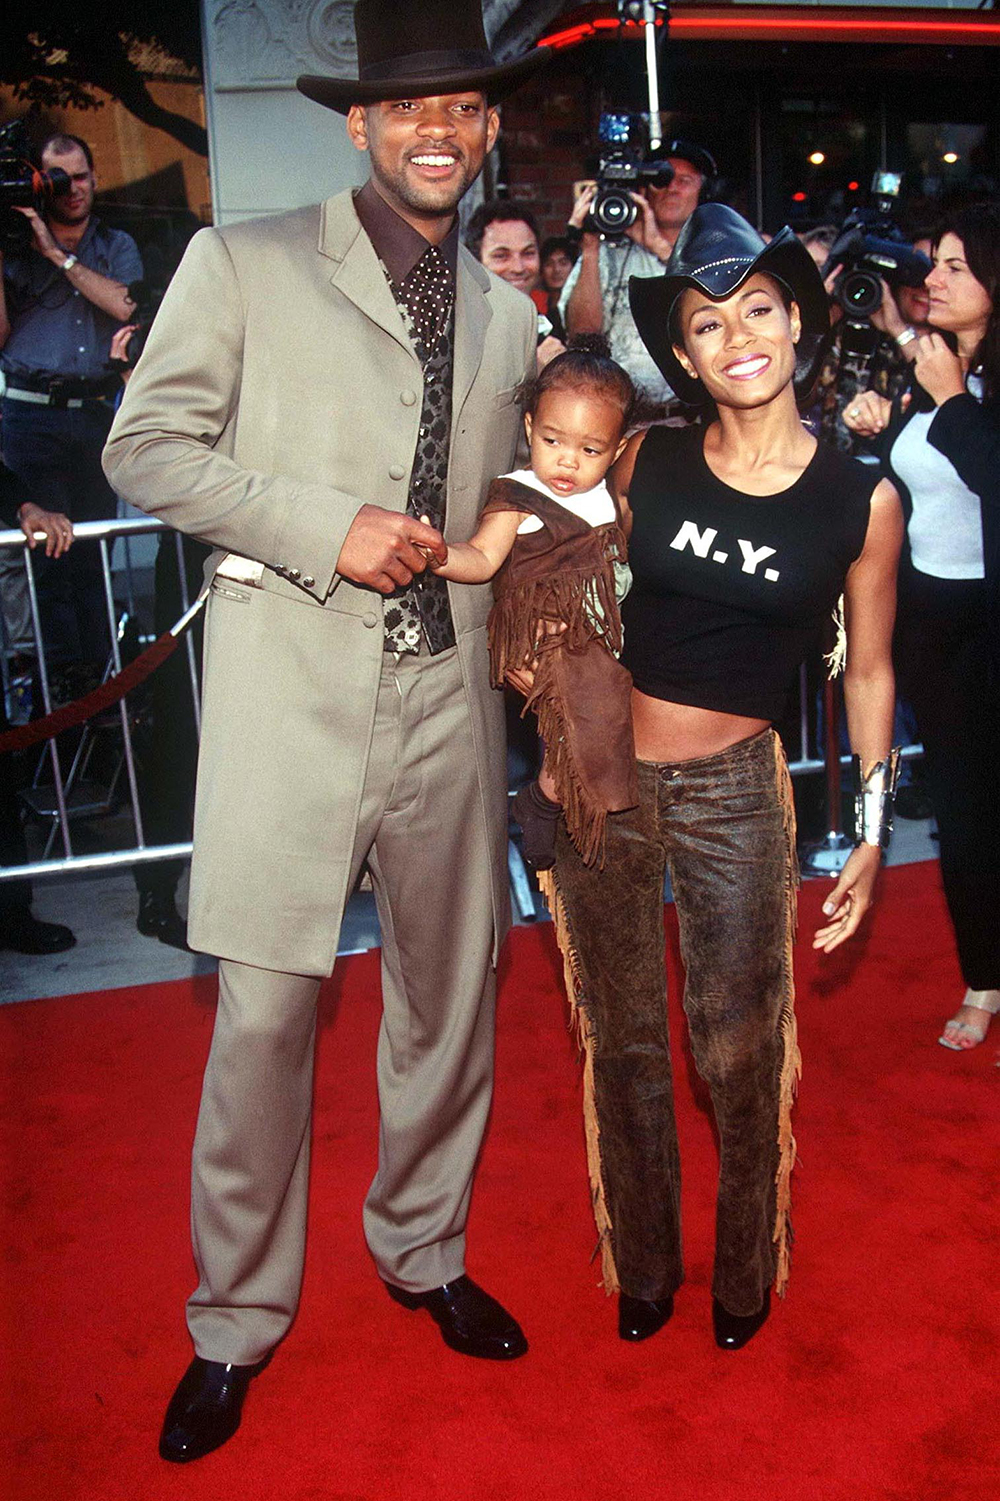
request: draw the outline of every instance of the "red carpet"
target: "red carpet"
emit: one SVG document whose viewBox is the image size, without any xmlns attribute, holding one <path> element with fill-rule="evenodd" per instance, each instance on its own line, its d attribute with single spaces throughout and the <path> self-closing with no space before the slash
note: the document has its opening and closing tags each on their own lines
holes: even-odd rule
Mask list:
<svg viewBox="0 0 1000 1501">
<path fill-rule="evenodd" d="M 996 1207 L 998 1200 L 996 1042 L 964 1056 L 937 1047 L 938 1024 L 961 988 L 933 865 L 887 871 L 875 923 L 852 957 L 819 961 L 799 942 L 799 1014 L 805 1069 L 796 1122 L 801 1158 L 795 1181 L 796 1247 L 789 1295 L 751 1346 L 736 1355 L 716 1351 L 710 1335 L 708 1283 L 715 1167 L 711 1131 L 686 1051 L 679 1075 L 688 1272 L 671 1325 L 647 1344 L 628 1347 L 615 1337 L 615 1308 L 598 1289 L 579 1114 L 577 1057 L 566 1024 L 551 926 L 513 934 L 502 988 L 496 1106 L 472 1212 L 470 1270 L 523 1318 L 531 1353 L 510 1367 L 467 1361 L 445 1349 L 428 1317 L 399 1310 L 380 1289 L 362 1241 L 359 1210 L 376 1155 L 373 1064 L 378 1015 L 376 954 L 347 960 L 324 995 L 309 1254 L 302 1312 L 291 1335 L 249 1397 L 243 1431 L 226 1449 L 187 1469 L 165 1466 L 154 1453 L 164 1403 L 190 1356 L 180 1306 L 193 1281 L 186 1231 L 188 1154 L 212 1016 L 212 984 L 170 984 L 0 1009 L 6 1212 L 3 1319 L 1 1496 L 7 1501 L 144 1501 L 233 1497 L 243 1501 L 629 1501 L 652 1497 L 681 1501 L 983 1501 L 1000 1493 Z M 814 927 L 825 882 L 804 888 L 801 931 Z"/>
</svg>

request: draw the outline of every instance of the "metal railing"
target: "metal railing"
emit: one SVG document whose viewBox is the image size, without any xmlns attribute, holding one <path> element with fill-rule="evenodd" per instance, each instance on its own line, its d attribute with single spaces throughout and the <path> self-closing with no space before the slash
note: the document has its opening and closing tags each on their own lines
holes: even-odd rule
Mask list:
<svg viewBox="0 0 1000 1501">
<path fill-rule="evenodd" d="M 192 851 L 191 842 L 149 845 L 144 835 L 131 720 L 125 699 L 117 705 L 123 755 L 135 840 L 134 848 L 96 853 L 74 852 L 71 825 L 74 812 L 67 793 L 80 773 L 82 746 L 78 745 L 66 772 L 57 736 L 47 740 L 45 754 L 51 769 L 54 800 L 52 823 L 43 858 L 21 866 L 0 866 L 0 880 L 110 870 L 159 860 L 189 857 Z M 74 529 L 75 542 L 96 541 L 100 548 L 106 610 L 112 645 L 108 674 L 122 670 L 120 622 L 116 610 L 111 555 L 115 540 L 124 539 L 125 563 L 120 572 L 130 614 L 134 614 L 136 594 L 128 540 L 138 535 L 169 531 L 163 521 L 142 517 L 79 524 Z M 0 549 L 22 549 L 24 557 L 25 581 L 29 600 L 37 674 L 45 714 L 52 711 L 50 679 L 42 633 L 32 554 L 21 531 L 0 531 Z M 805 666 L 800 671 L 797 755 L 789 757 L 789 769 L 794 777 L 828 771 L 826 758 L 809 745 L 809 688 Z M 507 856 L 513 895 L 522 916 L 534 911 L 531 888 L 518 847 L 511 840 Z M 200 695 L 194 644 L 189 631 L 182 643 L 187 654 L 195 724 L 200 730 Z M 0 654 L 5 702 L 11 702 L 10 647 L 0 610 Z M 190 604 L 185 574 L 182 536 L 175 534 L 181 600 L 185 612 Z M 922 754 L 921 745 L 904 746 L 903 755 L 908 758 Z M 62 856 L 49 858 L 57 835 L 61 839 Z M 849 755 L 840 755 L 841 765 L 849 765 Z"/>
<path fill-rule="evenodd" d="M 84 764 L 86 740 L 90 732 L 86 723 L 67 770 L 58 735 L 47 739 L 44 755 L 51 772 L 54 803 L 50 816 L 52 824 L 42 859 L 15 866 L 0 866 L 0 880 L 93 871 L 190 856 L 191 842 L 149 846 L 145 840 L 133 738 L 133 725 L 125 698 L 116 705 L 135 842 L 135 848 L 97 853 L 74 852 L 71 824 L 75 812 L 70 795 Z M 74 526 L 74 544 L 97 542 L 100 552 L 104 596 L 111 646 L 106 677 L 122 671 L 122 624 L 135 610 L 134 567 L 127 540 L 138 535 L 163 533 L 170 529 L 160 520 L 143 517 L 81 523 Z M 44 715 L 53 712 L 51 678 L 41 623 L 33 555 L 21 530 L 0 531 L 0 549 L 21 549 L 32 630 L 33 677 L 40 690 Z M 117 610 L 111 561 L 113 545 L 119 537 L 125 540 L 125 563 L 121 573 L 129 606 L 128 612 L 120 618 Z M 2 686 L 9 719 L 13 724 L 13 700 L 10 664 L 13 655 L 2 613 L 0 609 Z M 200 698 L 194 645 L 189 632 L 182 643 L 187 655 L 195 723 L 200 729 Z M 181 536 L 175 533 L 181 599 L 185 612 L 191 604 L 186 582 Z M 57 836 L 61 839 L 62 857 L 48 858 Z"/>
</svg>

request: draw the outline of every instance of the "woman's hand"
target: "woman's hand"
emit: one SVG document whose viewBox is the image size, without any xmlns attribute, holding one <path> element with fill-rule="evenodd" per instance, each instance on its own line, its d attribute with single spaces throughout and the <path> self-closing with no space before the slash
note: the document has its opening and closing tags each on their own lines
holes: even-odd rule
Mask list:
<svg viewBox="0 0 1000 1501">
<path fill-rule="evenodd" d="M 932 332 L 918 336 L 916 344 L 915 374 L 920 384 L 939 407 L 953 396 L 964 394 L 965 388 L 960 361 L 948 346 L 941 334 Z"/>
<path fill-rule="evenodd" d="M 892 408 L 890 400 L 873 391 L 868 391 L 855 396 L 843 411 L 842 415 L 845 427 L 863 437 L 872 437 L 882 432 L 889 423 Z"/>
<path fill-rule="evenodd" d="M 845 865 L 835 886 L 823 906 L 823 911 L 829 922 L 815 932 L 812 947 L 829 953 L 854 934 L 872 901 L 873 890 L 881 859 L 881 850 L 874 845 L 861 845 L 853 850 Z"/>
<path fill-rule="evenodd" d="M 28 547 L 33 550 L 42 538 L 37 534 L 43 534 L 45 543 L 45 555 L 56 559 L 63 555 L 73 543 L 73 525 L 66 515 L 45 510 L 31 502 L 26 502 L 18 509 L 18 523 L 27 540 Z"/>
</svg>

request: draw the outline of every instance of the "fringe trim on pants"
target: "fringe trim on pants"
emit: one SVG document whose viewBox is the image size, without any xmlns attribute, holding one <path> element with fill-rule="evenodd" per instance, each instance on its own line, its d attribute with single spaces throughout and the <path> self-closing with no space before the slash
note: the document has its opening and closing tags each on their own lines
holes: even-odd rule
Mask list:
<svg viewBox="0 0 1000 1501">
<path fill-rule="evenodd" d="M 533 688 L 522 709 L 522 718 L 532 709 L 536 714 L 539 734 L 545 749 L 545 765 L 554 783 L 569 836 L 585 864 L 603 866 L 607 809 L 596 804 L 583 783 L 571 749 L 569 730 L 561 697 L 553 681 L 554 651 L 539 654 Z"/>
<path fill-rule="evenodd" d="M 799 877 L 796 847 L 796 828 L 792 783 L 781 741 L 775 733 L 774 743 L 778 797 L 784 814 L 784 827 L 788 853 L 786 885 L 786 933 L 783 966 L 785 991 L 780 1020 L 783 1055 L 779 1084 L 778 1142 L 779 1159 L 776 1177 L 776 1216 L 773 1240 L 776 1247 L 775 1291 L 784 1297 L 789 1277 L 793 1234 L 791 1220 L 791 1176 L 797 1157 L 796 1144 L 791 1125 L 791 1113 L 801 1072 L 801 1055 L 797 1040 L 797 1027 L 794 1006 L 793 948 L 797 918 L 797 893 Z"/>
<path fill-rule="evenodd" d="M 598 1120 L 595 1102 L 593 1061 L 594 1045 L 593 1027 L 583 1002 L 583 984 L 576 952 L 554 870 L 538 872 L 538 882 L 554 924 L 557 943 L 564 962 L 564 980 L 571 1013 L 571 1025 L 575 1025 L 578 1041 L 584 1056 L 583 1089 L 583 1114 L 592 1204 L 596 1225 L 605 1291 L 610 1295 L 618 1292 L 620 1288 L 612 1247 L 611 1228 L 602 1173 Z"/>
</svg>

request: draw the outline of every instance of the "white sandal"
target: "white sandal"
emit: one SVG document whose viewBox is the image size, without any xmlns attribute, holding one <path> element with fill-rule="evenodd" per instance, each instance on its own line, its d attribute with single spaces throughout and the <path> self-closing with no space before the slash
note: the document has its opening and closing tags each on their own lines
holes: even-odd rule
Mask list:
<svg viewBox="0 0 1000 1501">
<path fill-rule="evenodd" d="M 968 1051 L 985 1041 L 992 1016 L 1000 1013 L 1000 989 L 976 990 L 968 989 L 959 1012 L 945 1024 L 944 1031 L 938 1040 L 941 1045 L 955 1051 Z M 974 1022 L 962 1019 L 961 1012 L 966 1009 L 981 1013 L 982 1020 L 978 1016 Z"/>
</svg>

